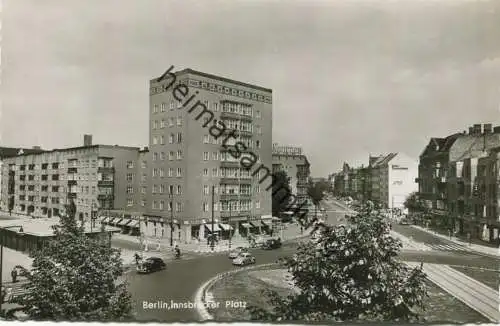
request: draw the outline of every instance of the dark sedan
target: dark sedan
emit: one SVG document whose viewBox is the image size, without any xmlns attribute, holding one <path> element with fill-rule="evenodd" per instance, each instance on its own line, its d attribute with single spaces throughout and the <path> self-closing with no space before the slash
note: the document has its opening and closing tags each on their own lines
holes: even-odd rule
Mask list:
<svg viewBox="0 0 500 326">
<path fill-rule="evenodd" d="M 137 266 L 137 272 L 140 273 L 150 273 L 156 271 L 162 270 L 166 268 L 166 265 L 164 261 L 160 258 L 154 257 L 150 257 L 145 260 Z"/>
<path fill-rule="evenodd" d="M 277 249 L 281 247 L 282 245 L 280 239 L 269 239 L 263 244 L 262 248 L 268 250 Z"/>
</svg>

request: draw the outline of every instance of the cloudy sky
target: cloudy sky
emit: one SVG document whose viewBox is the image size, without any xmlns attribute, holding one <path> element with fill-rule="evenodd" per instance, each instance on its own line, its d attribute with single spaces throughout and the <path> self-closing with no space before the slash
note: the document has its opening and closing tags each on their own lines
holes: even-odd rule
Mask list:
<svg viewBox="0 0 500 326">
<path fill-rule="evenodd" d="M 94 143 L 145 146 L 148 140 L 148 79 L 161 75 L 171 64 L 180 69 L 187 67 L 259 85 L 273 89 L 273 141 L 302 146 L 310 159 L 314 176 L 321 176 L 338 170 L 344 160 L 352 164 L 366 163 L 368 155 L 402 150 L 416 159 L 432 135 L 437 137 L 464 130 L 471 124 L 489 122 L 500 125 L 500 1 L 315 1 L 249 1 L 87 0 L 3 0 L 2 17 L 2 102 L 0 122 L 0 146 L 27 146 L 40 145 L 46 149 L 81 145 L 83 132 L 94 134 Z"/>
</svg>

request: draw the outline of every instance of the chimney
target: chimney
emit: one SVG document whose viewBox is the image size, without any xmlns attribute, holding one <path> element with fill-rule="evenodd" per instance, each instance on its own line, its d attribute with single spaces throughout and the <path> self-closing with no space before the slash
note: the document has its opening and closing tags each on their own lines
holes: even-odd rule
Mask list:
<svg viewBox="0 0 500 326">
<path fill-rule="evenodd" d="M 500 133 L 500 126 L 497 126 L 493 128 L 493 133 L 498 134 L 496 133 Z"/>
<path fill-rule="evenodd" d="M 491 123 L 487 123 L 489 124 L 484 124 L 483 129 L 484 134 L 491 134 L 492 132 L 492 128 L 493 128 Z"/>
<path fill-rule="evenodd" d="M 87 147 L 88 146 L 92 146 L 92 135 L 88 134 L 85 134 L 84 137 L 84 142 L 83 146 Z"/>
</svg>

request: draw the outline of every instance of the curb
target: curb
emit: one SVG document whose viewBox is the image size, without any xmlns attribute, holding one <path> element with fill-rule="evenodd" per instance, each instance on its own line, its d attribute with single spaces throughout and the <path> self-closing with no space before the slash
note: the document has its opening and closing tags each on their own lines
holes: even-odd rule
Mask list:
<svg viewBox="0 0 500 326">
<path fill-rule="evenodd" d="M 214 316 L 209 313 L 207 308 L 206 301 L 206 294 L 217 281 L 231 275 L 241 272 L 259 268 L 266 267 L 274 266 L 279 265 L 276 263 L 267 263 L 269 264 L 264 264 L 246 267 L 221 273 L 218 274 L 207 281 L 197 290 L 194 299 L 195 306 L 198 313 L 201 319 L 200 321 L 213 320 Z"/>
</svg>

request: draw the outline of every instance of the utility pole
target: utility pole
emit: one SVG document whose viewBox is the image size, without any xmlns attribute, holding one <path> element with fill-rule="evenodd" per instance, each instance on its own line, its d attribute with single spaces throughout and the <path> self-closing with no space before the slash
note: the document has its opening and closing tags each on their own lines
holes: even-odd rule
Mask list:
<svg viewBox="0 0 500 326">
<path fill-rule="evenodd" d="M 170 245 L 172 248 L 173 244 L 173 225 L 174 217 L 173 212 L 174 208 L 173 201 L 173 188 L 170 188 L 169 199 L 170 197 L 170 209 L 171 213 L 170 224 Z"/>
<path fill-rule="evenodd" d="M 228 219 L 229 231 L 229 249 L 231 249 L 232 233 L 232 227 L 230 223 L 231 222 L 232 210 L 232 203 L 233 202 L 229 201 L 229 215 Z"/>
<path fill-rule="evenodd" d="M 211 222 L 212 226 L 211 231 L 211 249 L 213 252 L 215 244 L 214 225 L 215 224 L 214 219 L 214 194 L 215 186 L 212 185 L 212 194 L 211 213 L 211 217 L 212 221 Z"/>
</svg>

